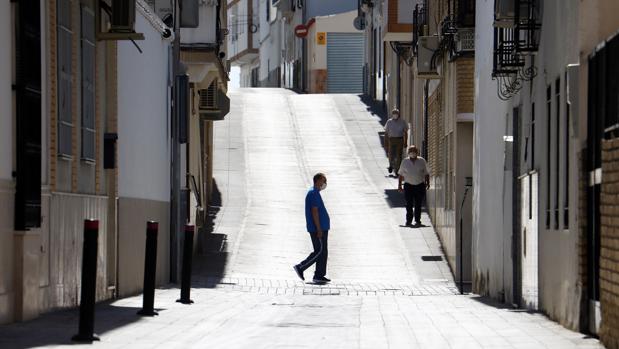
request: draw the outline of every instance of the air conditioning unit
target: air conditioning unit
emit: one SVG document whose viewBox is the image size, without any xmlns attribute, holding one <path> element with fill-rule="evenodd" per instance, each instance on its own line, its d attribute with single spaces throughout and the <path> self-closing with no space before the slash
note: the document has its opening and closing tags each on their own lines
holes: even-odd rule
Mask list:
<svg viewBox="0 0 619 349">
<path fill-rule="evenodd" d="M 432 65 L 432 59 L 436 50 L 438 49 L 439 41 L 439 36 L 420 36 L 418 43 L 417 70 L 418 76 L 421 78 L 439 78 L 439 75 L 437 67 Z"/>
<path fill-rule="evenodd" d="M 495 0 L 495 16 L 494 27 L 512 28 L 515 24 L 516 10 L 516 4 L 517 0 Z"/>
<path fill-rule="evenodd" d="M 134 28 L 136 15 L 136 1 L 118 0 L 112 0 L 112 6 L 111 25 L 110 32 L 134 32 Z"/>
<path fill-rule="evenodd" d="M 473 28 L 459 28 L 456 37 L 456 52 L 458 53 L 473 52 L 475 49 L 475 33 Z"/>
</svg>

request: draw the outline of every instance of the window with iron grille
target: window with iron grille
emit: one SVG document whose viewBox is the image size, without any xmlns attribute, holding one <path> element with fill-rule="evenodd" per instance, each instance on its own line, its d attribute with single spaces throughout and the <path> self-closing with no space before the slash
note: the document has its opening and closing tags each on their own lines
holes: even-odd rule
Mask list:
<svg viewBox="0 0 619 349">
<path fill-rule="evenodd" d="M 546 161 L 546 177 L 547 181 L 546 190 L 547 195 L 546 200 L 546 229 L 550 229 L 551 223 L 551 158 L 551 147 L 552 145 L 551 140 L 552 132 L 551 134 L 552 126 L 551 122 L 552 118 L 551 108 L 552 106 L 552 86 L 548 84 L 546 93 L 547 97 L 546 104 L 547 108 L 546 112 L 547 116 L 546 130 L 547 128 Z"/>
<path fill-rule="evenodd" d="M 81 9 L 81 69 L 81 104 L 82 108 L 81 119 L 81 158 L 88 161 L 95 161 L 95 139 L 96 135 L 95 128 L 95 39 L 94 11 L 84 6 Z"/>
<path fill-rule="evenodd" d="M 560 137 L 561 133 L 560 110 L 561 102 L 560 78 L 557 78 L 555 82 L 555 128 L 555 174 L 555 195 L 554 218 L 554 229 L 559 230 L 559 207 L 560 197 L 559 199 L 560 191 L 560 178 L 561 170 L 560 165 L 561 159 L 560 152 Z"/>
<path fill-rule="evenodd" d="M 57 103 L 58 107 L 58 146 L 57 150 L 59 155 L 70 157 L 72 156 L 72 132 L 73 128 L 72 99 L 72 39 L 73 33 L 71 23 L 71 0 L 58 0 L 57 5 L 57 30 L 58 40 L 57 44 L 58 66 L 58 99 Z"/>
</svg>

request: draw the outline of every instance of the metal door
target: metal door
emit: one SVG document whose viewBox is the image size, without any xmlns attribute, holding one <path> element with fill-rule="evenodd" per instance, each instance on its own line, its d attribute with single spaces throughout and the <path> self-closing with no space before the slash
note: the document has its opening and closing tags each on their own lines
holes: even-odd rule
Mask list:
<svg viewBox="0 0 619 349">
<path fill-rule="evenodd" d="M 352 33 L 328 33 L 327 38 L 327 93 L 363 93 L 364 38 L 362 34 Z"/>
</svg>

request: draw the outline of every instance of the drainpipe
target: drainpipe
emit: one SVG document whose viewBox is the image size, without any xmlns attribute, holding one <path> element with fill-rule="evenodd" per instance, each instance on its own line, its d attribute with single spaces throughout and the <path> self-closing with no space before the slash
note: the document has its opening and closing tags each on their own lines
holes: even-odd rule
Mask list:
<svg viewBox="0 0 619 349">
<path fill-rule="evenodd" d="M 400 57 L 396 52 L 397 66 L 397 73 L 396 71 L 397 77 L 397 90 L 396 95 L 397 93 L 396 100 L 396 107 L 399 111 L 400 107 L 401 99 L 401 62 Z"/>
<path fill-rule="evenodd" d="M 307 59 L 308 59 L 307 54 L 307 38 L 302 41 L 302 75 L 301 73 L 302 79 L 302 89 L 304 92 L 308 92 L 308 77 L 307 66 L 308 68 Z M 307 18 L 307 11 L 306 7 L 308 2 L 304 2 L 302 8 L 302 22 L 306 24 Z"/>
<path fill-rule="evenodd" d="M 424 92 L 423 117 L 423 149 L 422 151 L 424 159 L 428 159 L 428 116 L 429 84 L 429 80 L 425 80 Z"/>
<path fill-rule="evenodd" d="M 170 282 L 177 283 L 178 268 L 180 257 L 179 248 L 180 248 L 178 236 L 180 231 L 180 169 L 180 165 L 181 155 L 179 137 L 179 120 L 177 116 L 177 110 L 178 102 L 175 98 L 176 93 L 172 93 L 172 142 L 171 165 L 171 189 L 170 222 Z M 172 72 L 173 80 L 176 81 L 176 76 L 179 72 L 180 68 L 180 15 L 179 0 L 174 0 L 174 15 L 173 29 L 175 33 L 175 38 L 173 44 L 172 66 L 173 66 Z M 174 90 L 177 85 L 173 85 Z"/>
</svg>

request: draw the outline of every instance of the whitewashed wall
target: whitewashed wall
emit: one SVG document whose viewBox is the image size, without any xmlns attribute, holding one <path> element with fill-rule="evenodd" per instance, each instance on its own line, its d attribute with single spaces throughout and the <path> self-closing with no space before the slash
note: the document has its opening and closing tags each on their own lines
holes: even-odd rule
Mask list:
<svg viewBox="0 0 619 349">
<path fill-rule="evenodd" d="M 169 279 L 169 237 L 170 165 L 170 124 L 169 53 L 170 43 L 163 39 L 160 33 L 138 12 L 136 20 L 136 30 L 145 34 L 145 40 L 138 42 L 143 52 L 141 55 L 131 42 L 120 42 L 118 48 L 118 230 L 118 260 L 119 264 L 117 292 L 121 297 L 141 292 L 142 286 L 146 221 L 154 220 L 159 222 L 159 233 L 157 259 L 157 284 L 166 284 Z"/>
<path fill-rule="evenodd" d="M 143 51 L 141 55 L 131 42 L 123 41 L 118 43 L 118 140 L 119 196 L 123 197 L 140 198 L 161 201 L 169 201 L 170 191 L 170 140 L 169 117 L 168 61 L 170 44 L 162 39 L 161 35 L 139 14 L 136 19 L 136 29 L 144 33 L 146 40 L 137 42 Z"/>
<path fill-rule="evenodd" d="M 504 136 L 507 123 L 508 104 L 499 100 L 496 94 L 496 82 L 491 79 L 493 63 L 493 1 L 486 0 L 476 2 L 475 104 L 474 155 L 473 177 L 474 181 L 473 216 L 472 266 L 474 291 L 500 298 L 501 292 L 511 293 L 512 274 L 511 247 L 511 195 L 508 195 L 511 190 L 511 174 L 504 171 Z"/>
</svg>

